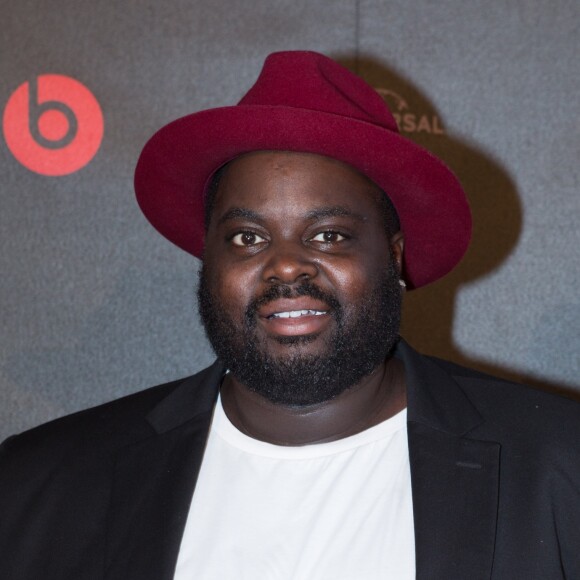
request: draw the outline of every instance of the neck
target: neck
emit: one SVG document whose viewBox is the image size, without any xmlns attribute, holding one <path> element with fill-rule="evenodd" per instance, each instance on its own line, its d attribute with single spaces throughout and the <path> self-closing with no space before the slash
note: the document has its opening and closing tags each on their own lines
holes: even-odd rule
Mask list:
<svg viewBox="0 0 580 580">
<path fill-rule="evenodd" d="M 314 405 L 302 406 L 286 406 L 273 403 L 249 389 L 229 373 L 224 380 L 221 390 L 221 396 L 224 409 L 231 422 L 242 432 L 256 439 L 278 445 L 296 446 L 333 441 L 355 434 L 375 425 L 393 416 L 406 407 L 406 392 L 403 362 L 394 358 L 389 358 L 375 369 L 372 373 L 334 399 Z"/>
</svg>

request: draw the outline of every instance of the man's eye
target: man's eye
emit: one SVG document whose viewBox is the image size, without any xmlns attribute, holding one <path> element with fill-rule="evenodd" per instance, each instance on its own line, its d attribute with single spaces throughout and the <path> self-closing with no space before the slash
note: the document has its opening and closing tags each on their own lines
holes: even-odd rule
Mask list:
<svg viewBox="0 0 580 580">
<path fill-rule="evenodd" d="M 318 234 L 311 239 L 311 241 L 326 243 L 334 243 L 342 241 L 347 237 L 335 231 L 326 231 Z"/>
<path fill-rule="evenodd" d="M 254 245 L 265 241 L 264 238 L 252 232 L 242 232 L 233 236 L 231 240 L 234 245 L 240 247 L 245 247 Z"/>
</svg>

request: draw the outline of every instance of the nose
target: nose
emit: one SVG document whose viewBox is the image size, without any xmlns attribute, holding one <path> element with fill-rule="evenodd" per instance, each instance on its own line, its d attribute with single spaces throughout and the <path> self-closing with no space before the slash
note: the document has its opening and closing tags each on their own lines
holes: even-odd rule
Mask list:
<svg viewBox="0 0 580 580">
<path fill-rule="evenodd" d="M 287 245 L 279 246 L 271 249 L 271 255 L 265 265 L 263 272 L 263 277 L 266 282 L 273 283 L 292 284 L 317 277 L 318 271 L 318 265 L 310 258 L 306 249 Z"/>
</svg>

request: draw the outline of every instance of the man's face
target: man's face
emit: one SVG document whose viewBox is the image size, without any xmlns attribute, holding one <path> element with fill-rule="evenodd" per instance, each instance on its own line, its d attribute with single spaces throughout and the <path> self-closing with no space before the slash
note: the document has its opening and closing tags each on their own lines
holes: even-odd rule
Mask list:
<svg viewBox="0 0 580 580">
<path fill-rule="evenodd" d="M 287 404 L 314 404 L 333 398 L 371 372 L 383 361 L 398 337 L 401 294 L 398 282 L 403 240 L 391 244 L 377 200 L 382 193 L 372 182 L 347 165 L 318 155 L 286 152 L 255 152 L 241 157 L 230 163 L 219 185 L 208 231 L 199 291 L 200 312 L 209 338 L 216 353 L 240 382 L 276 403 Z"/>
</svg>

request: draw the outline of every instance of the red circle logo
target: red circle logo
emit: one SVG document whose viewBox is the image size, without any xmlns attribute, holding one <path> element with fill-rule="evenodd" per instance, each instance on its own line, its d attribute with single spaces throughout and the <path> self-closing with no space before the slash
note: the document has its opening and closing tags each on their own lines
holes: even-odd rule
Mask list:
<svg viewBox="0 0 580 580">
<path fill-rule="evenodd" d="M 38 76 L 34 81 L 22 83 L 11 95 L 4 110 L 3 121 L 4 134 L 8 148 L 19 162 L 30 170 L 43 175 L 60 176 L 75 172 L 89 163 L 99 149 L 104 134 L 104 121 L 100 105 L 94 96 L 82 83 L 68 76 L 49 74 Z"/>
</svg>

